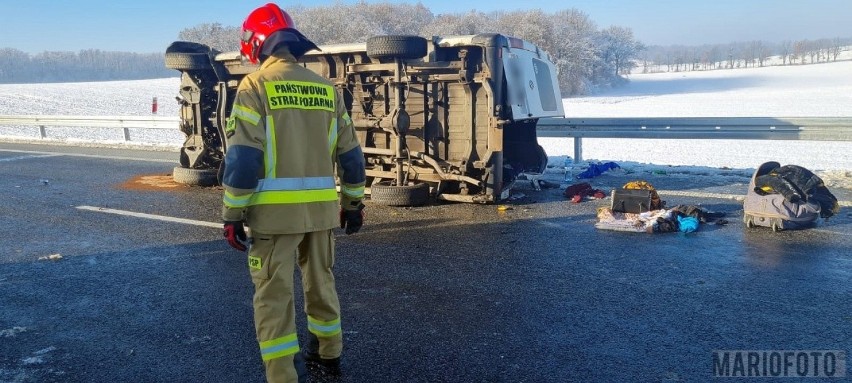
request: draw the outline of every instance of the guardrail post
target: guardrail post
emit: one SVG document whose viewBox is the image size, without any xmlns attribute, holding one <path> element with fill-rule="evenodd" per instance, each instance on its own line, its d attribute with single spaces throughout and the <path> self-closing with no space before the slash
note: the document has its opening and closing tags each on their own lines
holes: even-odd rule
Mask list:
<svg viewBox="0 0 852 383">
<path fill-rule="evenodd" d="M 575 163 L 579 163 L 583 161 L 582 156 L 582 138 L 580 137 L 574 137 L 574 158 L 573 162 Z"/>
<path fill-rule="evenodd" d="M 44 125 L 40 125 L 39 128 L 39 132 L 41 140 L 46 138 L 46 129 Z"/>
<path fill-rule="evenodd" d="M 125 142 L 131 141 L 130 140 L 130 135 L 129 128 L 125 127 L 123 129 L 124 134 L 124 138 Z"/>
</svg>

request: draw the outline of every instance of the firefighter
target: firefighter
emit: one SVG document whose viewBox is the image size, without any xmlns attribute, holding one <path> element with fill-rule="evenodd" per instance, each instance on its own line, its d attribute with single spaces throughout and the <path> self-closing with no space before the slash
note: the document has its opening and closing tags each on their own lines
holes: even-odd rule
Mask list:
<svg viewBox="0 0 852 383">
<path fill-rule="evenodd" d="M 259 71 L 246 75 L 239 85 L 225 131 L 228 149 L 225 157 L 222 182 L 224 190 L 223 206 L 224 234 L 229 244 L 240 251 L 248 250 L 248 266 L 255 289 L 253 300 L 256 334 L 268 382 L 301 382 L 307 378 L 305 364 L 324 374 L 339 375 L 342 338 L 340 308 L 332 269 L 334 262 L 334 240 L 332 228 L 339 224 L 347 234 L 357 233 L 363 222 L 365 171 L 364 157 L 343 101 L 330 82 L 297 63 L 297 58 L 318 47 L 296 30 L 291 17 L 272 2 L 251 12 L 242 25 L 241 54 L 252 63 L 260 63 Z M 295 320 L 293 265 L 297 263 L 301 272 L 308 331 L 305 349 L 300 351 Z M 338 198 L 334 176 L 336 171 L 342 192 Z M 248 239 L 242 223 L 250 227 Z"/>
</svg>

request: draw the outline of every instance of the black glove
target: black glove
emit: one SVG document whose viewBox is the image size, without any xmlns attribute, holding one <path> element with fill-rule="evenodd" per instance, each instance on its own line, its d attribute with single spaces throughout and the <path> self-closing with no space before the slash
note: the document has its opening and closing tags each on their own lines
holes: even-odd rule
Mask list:
<svg viewBox="0 0 852 383">
<path fill-rule="evenodd" d="M 359 205 L 356 210 L 340 210 L 340 226 L 342 229 L 346 229 L 345 232 L 348 235 L 355 233 L 359 231 L 363 224 L 363 219 L 364 217 L 363 210 L 366 205 L 360 204 Z"/>
<path fill-rule="evenodd" d="M 247 248 L 244 242 L 247 242 L 247 236 L 242 222 L 236 221 L 228 221 L 224 223 L 224 235 L 229 245 L 239 251 L 246 251 Z"/>
</svg>

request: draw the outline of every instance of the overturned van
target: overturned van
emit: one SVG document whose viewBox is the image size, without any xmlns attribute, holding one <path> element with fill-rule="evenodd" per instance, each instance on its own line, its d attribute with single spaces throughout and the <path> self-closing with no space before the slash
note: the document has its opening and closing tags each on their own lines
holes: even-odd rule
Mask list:
<svg viewBox="0 0 852 383">
<path fill-rule="evenodd" d="M 344 99 L 354 124 L 366 158 L 368 191 L 373 202 L 391 205 L 417 205 L 425 203 L 432 197 L 449 201 L 491 203 L 508 197 L 512 184 L 521 173 L 543 172 L 548 158 L 537 142 L 536 125 L 539 118 L 562 117 L 564 113 L 554 65 L 547 54 L 528 41 L 496 34 L 424 38 L 415 36 L 375 36 L 360 44 L 327 45 L 302 57 L 300 61 L 308 68 L 330 80 Z M 241 78 L 259 67 L 242 60 L 238 52 L 221 53 L 200 44 L 176 41 L 166 51 L 166 66 L 183 72 L 178 100 L 181 104 L 181 129 L 187 136 L 174 175 L 177 182 L 202 184 L 215 182 L 217 170 L 227 149 L 222 130 L 229 115 L 236 90 Z"/>
</svg>

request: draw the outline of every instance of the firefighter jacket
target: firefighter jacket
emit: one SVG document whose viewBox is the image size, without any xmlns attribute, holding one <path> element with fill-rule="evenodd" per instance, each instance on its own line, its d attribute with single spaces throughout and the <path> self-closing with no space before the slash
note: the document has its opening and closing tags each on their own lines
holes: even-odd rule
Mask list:
<svg viewBox="0 0 852 383">
<path fill-rule="evenodd" d="M 285 46 L 264 61 L 259 70 L 248 75 L 240 82 L 225 131 L 227 143 L 222 183 L 224 190 L 223 221 L 243 221 L 254 230 L 265 233 L 278 234 L 303 233 L 330 229 L 338 225 L 338 209 L 356 210 L 364 197 L 365 161 L 350 117 L 342 100 L 331 83 L 298 63 Z M 341 190 L 339 201 L 334 178 L 336 170 Z"/>
</svg>

